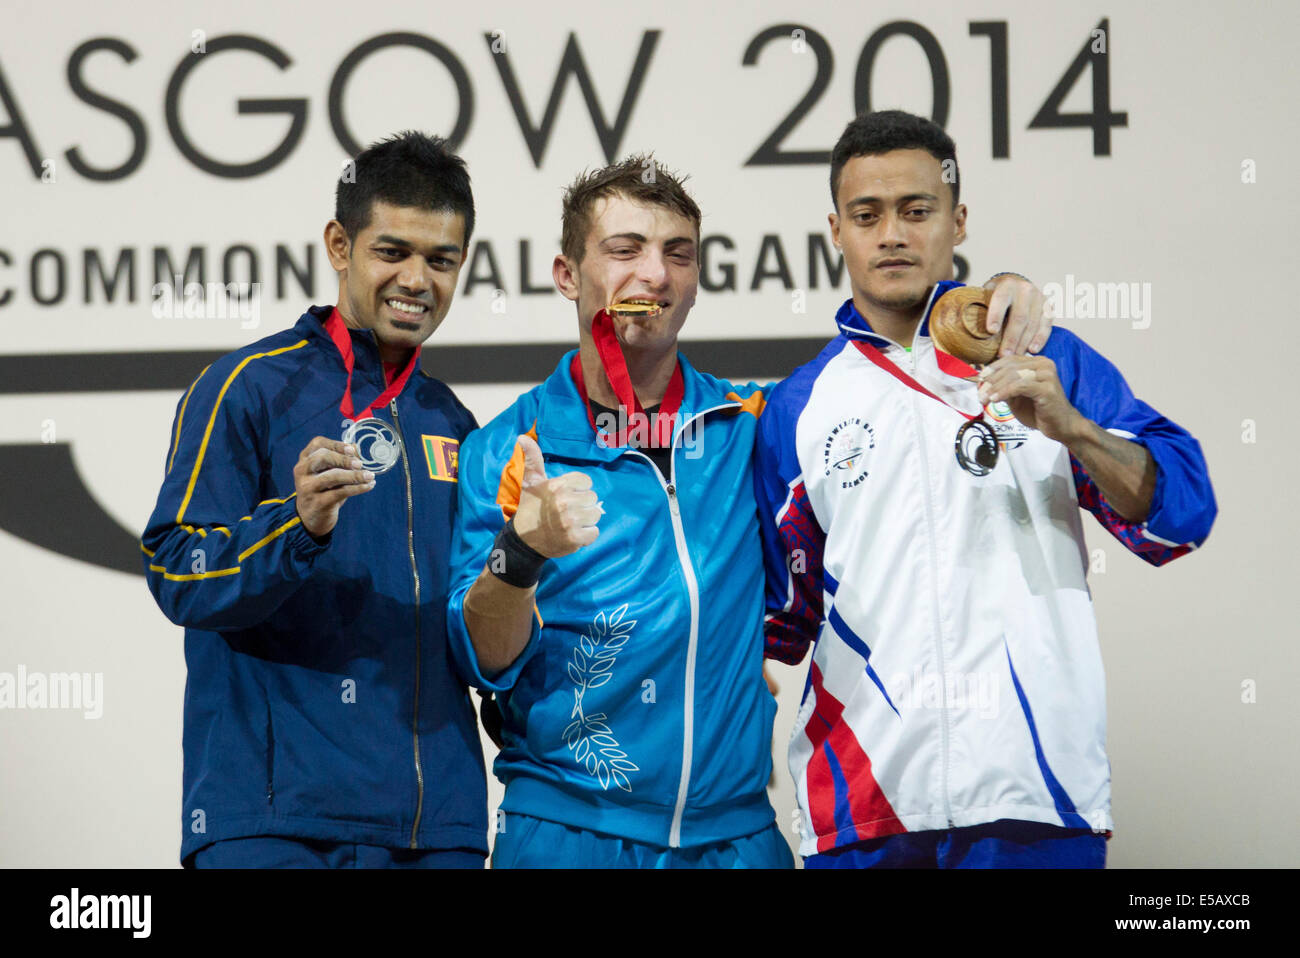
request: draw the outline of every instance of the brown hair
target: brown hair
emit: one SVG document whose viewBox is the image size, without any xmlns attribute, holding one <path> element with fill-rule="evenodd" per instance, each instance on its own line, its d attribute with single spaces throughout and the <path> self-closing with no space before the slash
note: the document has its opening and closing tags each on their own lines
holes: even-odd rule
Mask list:
<svg viewBox="0 0 1300 958">
<path fill-rule="evenodd" d="M 585 252 L 585 242 L 590 229 L 592 208 L 598 199 L 618 194 L 638 202 L 661 206 L 690 219 L 699 234 L 701 219 L 699 207 L 683 187 L 685 176 L 680 177 L 660 165 L 651 154 L 632 154 L 620 162 L 601 169 L 580 174 L 566 190 L 563 198 L 562 227 L 562 253 L 575 262 L 580 263 Z"/>
</svg>

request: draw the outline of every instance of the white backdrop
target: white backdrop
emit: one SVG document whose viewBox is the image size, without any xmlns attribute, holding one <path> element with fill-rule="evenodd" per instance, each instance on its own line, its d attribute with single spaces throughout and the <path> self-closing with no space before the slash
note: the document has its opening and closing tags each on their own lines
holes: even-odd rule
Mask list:
<svg viewBox="0 0 1300 958">
<path fill-rule="evenodd" d="M 319 243 L 346 150 L 335 126 L 361 145 L 408 126 L 448 135 L 460 121 L 479 211 L 474 267 L 434 344 L 559 344 L 575 338 L 573 307 L 550 290 L 548 263 L 558 247 L 560 190 L 581 169 L 642 149 L 684 173 L 705 214 L 705 287 L 683 339 L 742 342 L 832 336 L 832 312 L 848 293 L 808 251 L 825 238 L 829 196 L 824 155 L 853 113 L 860 55 L 876 31 L 898 32 L 875 52 L 869 104 L 930 113 L 932 78 L 921 37 L 946 75 L 947 128 L 957 141 L 970 238 L 959 250 L 975 280 L 1012 268 L 1043 284 L 1137 283 L 1149 312 L 1061 320 L 1118 364 L 1139 395 L 1199 436 L 1209 461 L 1221 512 L 1206 548 L 1159 571 L 1145 566 L 1086 518 L 1108 691 L 1116 835 L 1109 847 L 1112 866 L 1297 865 L 1300 837 L 1290 806 L 1298 787 L 1292 483 L 1298 463 L 1286 375 L 1298 339 L 1286 276 L 1295 258 L 1294 4 L 1166 3 L 1052 6 L 1026 2 L 837 4 L 770 2 L 714 6 L 677 0 L 627 9 L 599 3 L 357 6 L 329 0 L 304 8 L 260 2 L 6 5 L 0 43 L 0 450 L 4 463 L 0 539 L 6 613 L 0 619 L 0 672 L 101 674 L 100 717 L 71 709 L 0 709 L 0 865 L 173 866 L 180 829 L 182 635 L 156 609 L 141 577 L 112 568 L 92 519 L 138 534 L 157 494 L 175 401 L 212 352 L 228 350 L 292 323 L 309 302 L 332 303 L 337 285 Z M 257 328 L 240 319 L 156 318 L 150 306 L 157 248 L 179 268 L 197 246 L 207 280 L 248 280 L 251 260 L 265 289 Z M 1106 16 L 1106 82 L 1091 59 L 1053 113 L 1093 113 L 1102 87 L 1114 116 L 1098 128 L 1032 122 Z M 604 140 L 573 76 L 533 154 L 508 94 L 510 73 L 532 129 L 542 122 L 571 35 L 596 93 Z M 806 667 L 776 667 L 783 688 L 774 742 L 777 814 L 788 827 L 795 801 L 783 756 Z M 533 382 L 464 382 L 433 351 L 425 360 L 485 422 Z M 257 164 L 284 142 L 298 110 L 303 129 L 257 175 L 215 176 L 212 164 Z M 794 124 L 775 147 L 797 163 L 746 164 L 789 113 Z M 417 34 L 365 56 L 349 72 L 347 58 L 370 38 Z M 207 47 L 172 96 L 168 89 L 193 46 Z M 92 263 L 123 270 L 111 296 Z M 236 101 L 292 101 L 242 116 Z M 725 370 L 732 379 L 767 378 L 758 368 Z M 220 48 L 234 34 L 263 51 Z M 771 28 L 747 66 L 745 49 Z"/>
</svg>

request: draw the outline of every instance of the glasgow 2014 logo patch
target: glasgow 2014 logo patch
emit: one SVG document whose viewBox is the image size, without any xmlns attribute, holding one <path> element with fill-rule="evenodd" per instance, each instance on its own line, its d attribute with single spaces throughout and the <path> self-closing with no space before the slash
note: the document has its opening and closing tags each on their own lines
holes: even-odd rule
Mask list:
<svg viewBox="0 0 1300 958">
<path fill-rule="evenodd" d="M 1015 418 L 1008 403 L 1004 401 L 998 401 L 989 404 L 985 409 L 992 420 L 992 427 L 1003 449 L 1011 450 L 1023 445 L 1031 431 Z"/>
<path fill-rule="evenodd" d="M 454 482 L 458 482 L 458 460 L 459 444 L 457 440 L 439 436 L 422 435 L 422 442 L 431 479 Z"/>
<path fill-rule="evenodd" d="M 874 432 L 869 423 L 855 417 L 843 421 L 836 425 L 824 442 L 823 452 L 825 475 L 837 481 L 841 489 L 851 489 L 863 482 L 868 476 L 868 453 L 875 448 Z"/>
</svg>

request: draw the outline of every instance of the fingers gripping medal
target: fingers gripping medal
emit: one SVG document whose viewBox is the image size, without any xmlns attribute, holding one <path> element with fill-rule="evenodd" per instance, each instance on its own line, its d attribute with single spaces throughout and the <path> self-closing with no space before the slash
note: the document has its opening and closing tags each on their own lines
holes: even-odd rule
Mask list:
<svg viewBox="0 0 1300 958">
<path fill-rule="evenodd" d="M 343 420 L 342 442 L 354 446 L 358 458 L 366 469 L 376 474 L 386 472 L 398 463 L 403 451 L 402 439 L 389 424 L 377 418 L 370 417 L 357 421 Z"/>
</svg>

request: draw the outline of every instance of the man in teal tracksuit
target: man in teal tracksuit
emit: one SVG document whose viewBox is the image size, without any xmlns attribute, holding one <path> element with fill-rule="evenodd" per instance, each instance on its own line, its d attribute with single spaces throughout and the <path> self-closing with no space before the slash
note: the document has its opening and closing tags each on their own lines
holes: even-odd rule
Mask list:
<svg viewBox="0 0 1300 958">
<path fill-rule="evenodd" d="M 636 157 L 576 181 L 565 200 L 563 253 L 554 264 L 557 287 L 578 305 L 580 344 L 543 383 L 466 441 L 453 549 L 449 633 L 453 655 L 473 683 L 500 695 L 505 743 L 494 770 L 507 783 L 493 859 L 494 867 L 553 865 L 791 867 L 792 857 L 766 795 L 775 704 L 762 674 L 761 609 L 763 576 L 752 487 L 752 448 L 763 395 L 757 387 L 740 388 L 696 371 L 677 351 L 677 335 L 694 301 L 698 280 L 699 209 L 672 175 L 657 166 L 651 184 L 642 180 L 650 160 Z M 612 316 L 604 307 L 639 302 L 639 317 Z"/>
</svg>

